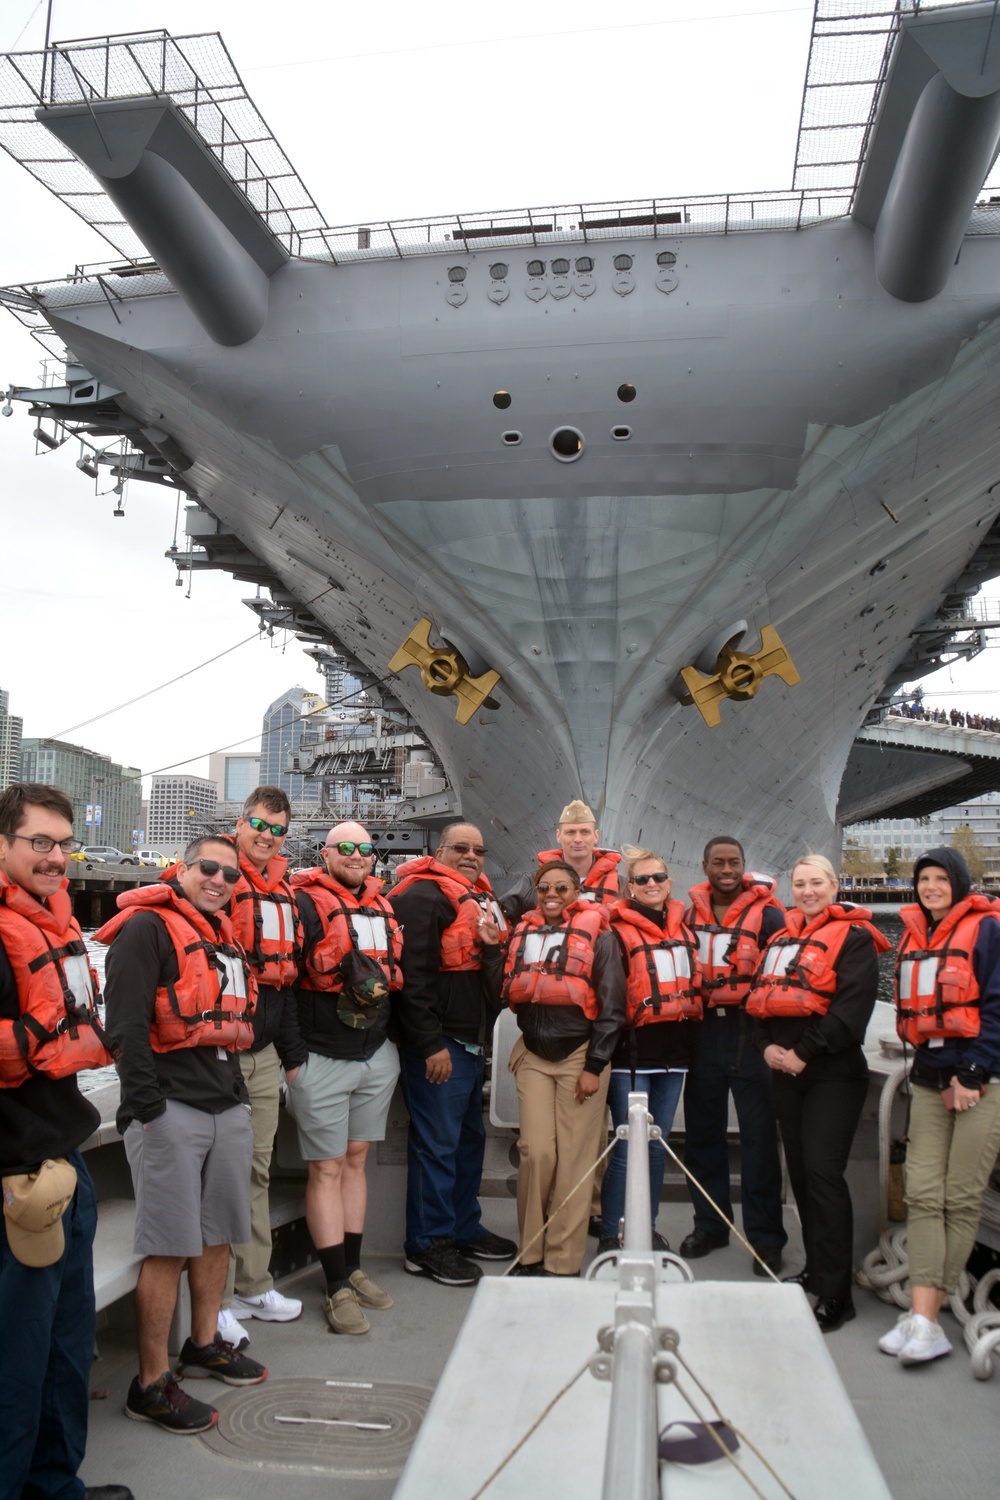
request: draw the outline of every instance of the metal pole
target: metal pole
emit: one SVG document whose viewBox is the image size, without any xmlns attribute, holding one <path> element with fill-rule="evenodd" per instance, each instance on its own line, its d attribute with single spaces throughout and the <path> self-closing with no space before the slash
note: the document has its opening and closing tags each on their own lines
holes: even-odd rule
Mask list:
<svg viewBox="0 0 1000 1500">
<path fill-rule="evenodd" d="M 652 1247 L 652 1222 L 649 1180 L 648 1102 L 646 1094 L 630 1092 L 628 1099 L 628 1145 L 623 1248 L 627 1251 L 650 1251 Z"/>
</svg>

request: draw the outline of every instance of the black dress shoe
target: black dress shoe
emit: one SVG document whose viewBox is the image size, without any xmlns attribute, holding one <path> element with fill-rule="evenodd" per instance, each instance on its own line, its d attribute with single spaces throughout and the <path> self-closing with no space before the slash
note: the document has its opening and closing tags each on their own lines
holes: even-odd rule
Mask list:
<svg viewBox="0 0 1000 1500">
<path fill-rule="evenodd" d="M 618 1251 L 621 1247 L 620 1237 L 602 1236 L 598 1239 L 597 1253 L 601 1254 L 612 1251 Z"/>
<path fill-rule="evenodd" d="M 817 1301 L 814 1312 L 817 1323 L 824 1334 L 834 1331 L 856 1317 L 856 1311 L 850 1296 L 843 1298 L 822 1298 Z"/>
<path fill-rule="evenodd" d="M 602 1234 L 602 1219 L 600 1215 L 591 1215 L 588 1221 L 588 1237 L 600 1238 Z"/>
<path fill-rule="evenodd" d="M 679 1253 L 682 1258 L 687 1260 L 703 1257 L 717 1249 L 725 1248 L 729 1242 L 729 1234 L 713 1234 L 696 1227 L 681 1243 Z"/>
<path fill-rule="evenodd" d="M 756 1276 L 765 1277 L 769 1270 L 773 1275 L 777 1276 L 782 1266 L 783 1260 L 781 1248 L 772 1246 L 755 1247 L 756 1257 L 753 1262 L 753 1271 Z"/>
<path fill-rule="evenodd" d="M 513 1267 L 509 1274 L 515 1277 L 540 1277 L 546 1274 L 543 1262 L 539 1261 L 534 1263 L 520 1263 Z"/>
<path fill-rule="evenodd" d="M 112 1485 L 86 1488 L 84 1494 L 86 1500 L 134 1500 L 133 1492 L 125 1486 L 114 1484 Z"/>
<path fill-rule="evenodd" d="M 809 1271 L 808 1267 L 803 1267 L 800 1271 L 794 1274 L 782 1277 L 781 1279 L 784 1284 L 798 1285 L 804 1289 L 808 1289 Z"/>
</svg>

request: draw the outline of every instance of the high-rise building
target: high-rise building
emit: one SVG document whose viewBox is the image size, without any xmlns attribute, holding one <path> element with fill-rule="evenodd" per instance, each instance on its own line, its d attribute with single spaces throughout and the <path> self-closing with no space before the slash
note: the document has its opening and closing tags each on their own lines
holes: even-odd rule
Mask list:
<svg viewBox="0 0 1000 1500">
<path fill-rule="evenodd" d="M 877 863 L 883 863 L 893 848 L 901 860 L 908 862 L 916 859 L 932 847 L 949 847 L 959 827 L 969 827 L 976 836 L 984 853 L 989 875 L 1000 875 L 1000 793 L 993 792 L 918 818 L 880 819 L 846 825 L 843 831 L 843 851 L 861 850 L 871 855 Z"/>
<path fill-rule="evenodd" d="M 60 787 L 73 803 L 75 835 L 87 844 L 113 846 L 127 853 L 141 842 L 142 815 L 141 774 L 139 769 L 113 763 L 108 756 L 70 743 L 54 739 L 27 737 L 20 741 L 20 779 Z"/>
<path fill-rule="evenodd" d="M 7 690 L 0 689 L 0 790 L 4 790 L 12 783 L 20 778 L 20 750 L 22 738 L 23 722 L 20 717 L 12 716 L 9 712 L 9 695 Z"/>
<path fill-rule="evenodd" d="M 214 823 L 219 798 L 216 784 L 209 779 L 185 775 L 168 775 L 152 777 L 147 834 L 147 844 L 167 854 L 182 853 L 188 843 Z"/>
<path fill-rule="evenodd" d="M 260 772 L 261 758 L 259 753 L 245 754 L 233 754 L 218 752 L 209 757 L 209 779 L 216 784 L 220 801 L 244 803 L 250 792 L 261 784 Z"/>
<path fill-rule="evenodd" d="M 260 784 L 281 786 L 291 801 L 318 802 L 320 797 L 319 781 L 287 770 L 288 756 L 298 750 L 304 736 L 315 731 L 320 720 L 326 720 L 326 711 L 321 697 L 296 685 L 271 704 L 263 718 L 260 758 Z"/>
</svg>

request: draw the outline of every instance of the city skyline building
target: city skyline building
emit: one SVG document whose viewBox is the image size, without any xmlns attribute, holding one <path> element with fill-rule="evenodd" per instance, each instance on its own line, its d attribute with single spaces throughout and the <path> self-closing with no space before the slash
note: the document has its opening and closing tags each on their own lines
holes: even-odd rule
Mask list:
<svg viewBox="0 0 1000 1500">
<path fill-rule="evenodd" d="M 209 757 L 209 779 L 217 785 L 219 801 L 243 803 L 253 789 L 262 784 L 260 773 L 261 758 L 259 753 L 234 753 L 216 752 Z"/>
<path fill-rule="evenodd" d="M 215 781 L 186 774 L 156 776 L 152 777 L 146 844 L 168 855 L 182 854 L 185 847 L 205 826 L 214 824 L 219 797 Z"/>
<path fill-rule="evenodd" d="M 109 845 L 128 853 L 142 842 L 142 805 L 141 770 L 112 762 L 109 756 L 71 743 L 52 738 L 24 737 L 20 746 L 20 779 L 58 787 L 67 794 L 73 806 L 74 835 L 88 845 Z"/>
<path fill-rule="evenodd" d="M 318 781 L 288 770 L 288 757 L 298 751 L 304 736 L 311 737 L 318 733 L 325 733 L 327 713 L 322 697 L 297 684 L 271 703 L 263 717 L 260 756 L 260 784 L 280 786 L 292 801 L 316 803 L 320 800 L 321 787 Z"/>
<path fill-rule="evenodd" d="M 980 842 L 987 865 L 987 872 L 992 875 L 1000 873 L 1000 793 L 992 792 L 977 798 L 939 810 L 922 818 L 870 820 L 848 825 L 843 830 L 842 853 L 858 850 L 868 853 L 878 864 L 883 864 L 893 848 L 901 862 L 911 862 L 933 847 L 948 847 L 959 827 L 968 826 Z"/>
<path fill-rule="evenodd" d="M 0 791 L 5 789 L 20 778 L 20 751 L 23 733 L 23 721 L 21 717 L 9 714 L 9 692 L 0 688 Z"/>
</svg>

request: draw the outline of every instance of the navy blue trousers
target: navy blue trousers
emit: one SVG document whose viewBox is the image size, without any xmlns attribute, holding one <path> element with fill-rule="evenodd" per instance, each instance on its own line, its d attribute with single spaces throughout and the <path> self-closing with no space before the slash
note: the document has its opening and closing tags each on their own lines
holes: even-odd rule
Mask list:
<svg viewBox="0 0 1000 1500">
<path fill-rule="evenodd" d="M 0 1500 L 61 1500 L 83 1500 L 85 1485 L 76 1475 L 86 1450 L 90 1372 L 95 1346 L 95 1310 L 92 1251 L 97 1219 L 95 1191 L 80 1152 L 75 1151 L 67 1157 L 78 1173 L 77 1192 L 63 1219 L 66 1247 L 59 1261 L 45 1268 L 24 1267 L 10 1252 L 2 1214 L 0 1218 Z"/>
<path fill-rule="evenodd" d="M 609 1159 L 601 1190 L 602 1237 L 616 1238 L 625 1208 L 628 1142 L 619 1140 Z M 684 1073 L 680 1071 L 653 1073 L 636 1072 L 636 1091 L 648 1093 L 648 1110 L 666 1138 L 669 1134 L 676 1108 L 684 1085 Z M 628 1122 L 628 1095 L 632 1088 L 630 1073 L 613 1071 L 609 1082 L 608 1103 L 615 1128 Z M 654 1230 L 662 1194 L 666 1157 L 663 1149 L 655 1140 L 648 1145 L 648 1161 L 652 1222 Z"/>
<path fill-rule="evenodd" d="M 752 1043 L 752 1024 L 741 1007 L 726 1007 L 706 1012 L 703 1021 L 692 1026 L 692 1054 L 684 1093 L 685 1165 L 732 1221 L 727 1134 L 729 1092 L 735 1103 L 740 1138 L 742 1219 L 745 1236 L 754 1248 L 781 1248 L 786 1242 L 781 1200 L 782 1180 L 770 1071 Z M 705 1198 L 689 1181 L 696 1228 L 713 1235 L 728 1234 L 728 1227 Z"/>
<path fill-rule="evenodd" d="M 405 1251 L 410 1257 L 427 1249 L 435 1239 L 468 1244 L 483 1237 L 479 1196 L 485 1149 L 483 1110 L 484 1061 L 450 1038 L 445 1039 L 452 1061 L 452 1075 L 446 1083 L 434 1084 L 426 1080 L 425 1061 L 414 1049 L 405 1044 L 400 1048 L 401 1082 L 409 1113 Z"/>
</svg>

